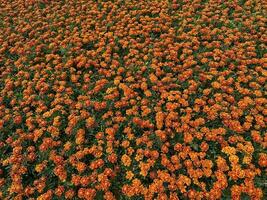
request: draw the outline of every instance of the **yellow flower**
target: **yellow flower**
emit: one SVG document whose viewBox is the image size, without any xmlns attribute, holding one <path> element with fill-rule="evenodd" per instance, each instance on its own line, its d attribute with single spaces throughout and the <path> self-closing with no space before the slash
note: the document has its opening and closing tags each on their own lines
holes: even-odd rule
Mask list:
<svg viewBox="0 0 267 200">
<path fill-rule="evenodd" d="M 250 156 L 244 156 L 243 160 L 243 164 L 250 164 L 252 159 L 252 157 Z"/>
<path fill-rule="evenodd" d="M 236 149 L 233 147 L 227 146 L 223 148 L 222 151 L 222 152 L 227 154 L 230 155 L 236 154 Z"/>
<path fill-rule="evenodd" d="M 7 159 L 5 159 L 2 163 L 3 166 L 7 166 L 9 164 L 9 160 Z"/>
<path fill-rule="evenodd" d="M 39 173 L 44 169 L 44 165 L 42 164 L 37 164 L 35 167 L 35 171 Z"/>
<path fill-rule="evenodd" d="M 112 88 L 108 88 L 106 91 L 106 94 L 110 94 L 115 90 L 117 89 L 114 87 L 110 87 Z"/>
<path fill-rule="evenodd" d="M 239 157 L 235 155 L 230 155 L 229 159 L 232 165 L 233 164 L 237 164 L 239 161 Z"/>
<path fill-rule="evenodd" d="M 136 154 L 135 159 L 137 161 L 138 161 L 142 160 L 144 156 L 141 154 Z"/>
<path fill-rule="evenodd" d="M 126 179 L 131 180 L 134 176 L 133 172 L 131 171 L 127 171 L 126 174 Z"/>
<path fill-rule="evenodd" d="M 239 178 L 244 178 L 245 176 L 245 171 L 243 170 L 239 170 Z"/>
</svg>

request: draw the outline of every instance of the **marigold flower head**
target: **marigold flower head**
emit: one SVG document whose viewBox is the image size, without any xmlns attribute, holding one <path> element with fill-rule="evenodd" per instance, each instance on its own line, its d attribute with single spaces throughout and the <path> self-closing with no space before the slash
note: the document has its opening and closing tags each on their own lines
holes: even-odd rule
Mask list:
<svg viewBox="0 0 267 200">
<path fill-rule="evenodd" d="M 124 154 L 121 159 L 122 160 L 122 164 L 127 167 L 129 167 L 131 164 L 131 159 L 128 155 Z"/>
</svg>

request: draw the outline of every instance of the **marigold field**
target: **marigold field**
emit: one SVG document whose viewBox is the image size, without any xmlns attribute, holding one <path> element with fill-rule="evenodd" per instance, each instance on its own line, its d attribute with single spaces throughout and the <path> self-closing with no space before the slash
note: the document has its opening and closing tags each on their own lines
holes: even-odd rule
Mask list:
<svg viewBox="0 0 267 200">
<path fill-rule="evenodd" d="M 262 200 L 267 199 L 267 13 L 267 1 L 261 0 L 0 0 L 0 200 L 62 200 L 66 199 L 127 200 L 182 200 L 186 199 L 205 200 Z"/>
</svg>

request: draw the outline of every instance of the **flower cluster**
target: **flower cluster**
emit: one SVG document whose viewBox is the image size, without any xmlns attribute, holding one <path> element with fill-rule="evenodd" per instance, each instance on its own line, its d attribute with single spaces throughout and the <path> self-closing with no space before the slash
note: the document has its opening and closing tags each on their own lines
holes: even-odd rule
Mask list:
<svg viewBox="0 0 267 200">
<path fill-rule="evenodd" d="M 12 0 L 0 2 L 0 124 L 0 199 L 12 199 L 16 200 L 29 199 L 47 200 L 58 199 L 156 199 L 160 200 L 197 199 L 266 199 L 267 161 L 267 98 L 266 5 L 261 0 L 233 0 L 229 1 L 215 0 L 151 0 L 147 1 L 127 0 L 64 0 L 60 1 L 48 0 Z"/>
</svg>

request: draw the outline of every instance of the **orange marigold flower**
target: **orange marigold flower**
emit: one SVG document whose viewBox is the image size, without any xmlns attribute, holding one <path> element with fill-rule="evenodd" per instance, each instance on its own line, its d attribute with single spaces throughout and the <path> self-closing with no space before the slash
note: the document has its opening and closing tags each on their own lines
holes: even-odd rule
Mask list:
<svg viewBox="0 0 267 200">
<path fill-rule="evenodd" d="M 229 155 L 236 154 L 236 149 L 233 147 L 227 146 L 223 148 L 222 151 L 224 153 L 228 154 Z"/>
<path fill-rule="evenodd" d="M 129 167 L 131 164 L 131 159 L 128 155 L 124 154 L 121 159 L 123 165 Z"/>
<path fill-rule="evenodd" d="M 126 179 L 131 180 L 132 180 L 133 176 L 134 178 L 134 173 L 131 171 L 127 171 L 126 174 Z"/>
<path fill-rule="evenodd" d="M 115 129 L 111 127 L 110 128 L 106 128 L 105 130 L 106 134 L 113 136 L 115 135 Z"/>
<path fill-rule="evenodd" d="M 267 154 L 265 153 L 260 153 L 259 156 L 258 164 L 262 167 L 267 167 Z"/>
<path fill-rule="evenodd" d="M 92 117 L 88 117 L 86 120 L 86 127 L 89 128 L 93 127 L 95 123 L 95 119 Z"/>
<path fill-rule="evenodd" d="M 164 124 L 164 120 L 165 114 L 162 112 L 158 112 L 156 115 L 156 123 L 157 129 L 162 129 Z"/>
</svg>

